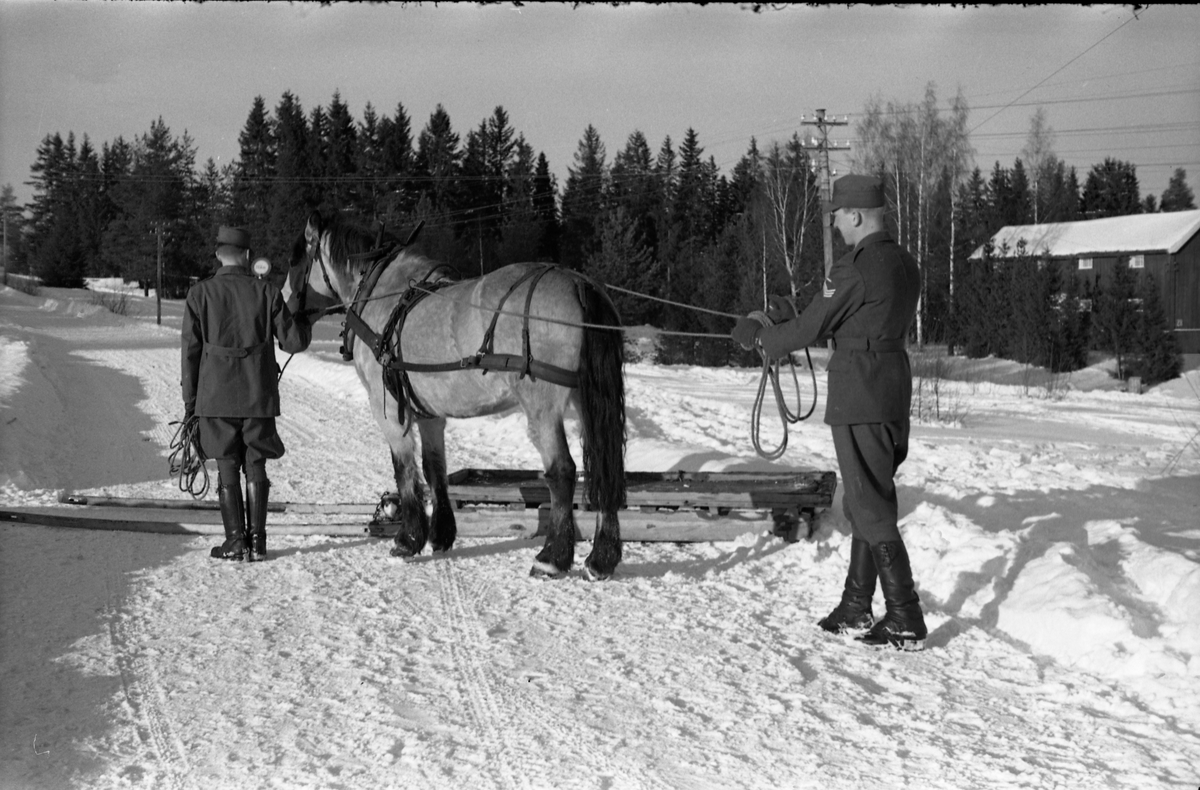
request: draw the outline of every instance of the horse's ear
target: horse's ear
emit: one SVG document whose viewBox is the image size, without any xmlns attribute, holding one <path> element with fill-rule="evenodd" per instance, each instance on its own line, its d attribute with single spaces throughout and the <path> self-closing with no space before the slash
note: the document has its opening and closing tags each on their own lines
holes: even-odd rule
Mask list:
<svg viewBox="0 0 1200 790">
<path fill-rule="evenodd" d="M 321 231 L 321 217 L 318 211 L 313 211 L 309 216 L 304 232 L 306 242 L 310 245 L 314 244 L 318 239 Z"/>
</svg>

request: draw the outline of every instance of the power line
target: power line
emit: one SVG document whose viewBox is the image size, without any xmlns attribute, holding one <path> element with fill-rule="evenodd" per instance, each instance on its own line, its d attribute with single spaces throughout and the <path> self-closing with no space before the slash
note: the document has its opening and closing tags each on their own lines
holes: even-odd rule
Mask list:
<svg viewBox="0 0 1200 790">
<path fill-rule="evenodd" d="M 1116 78 L 1157 72 L 1196 66 L 1200 66 L 1200 61 L 1192 61 L 1190 62 L 1182 63 L 1148 69 L 1114 73 L 1102 75 L 1093 75 L 1080 79 L 1045 84 L 1044 87 L 1056 87 Z M 979 98 L 1008 93 L 1015 89 L 1004 90 L 978 94 Z"/>
<path fill-rule="evenodd" d="M 1132 16 L 1112 31 L 1090 46 L 1024 92 L 1011 102 L 999 109 L 985 120 L 968 130 L 968 135 L 994 118 L 1010 106 L 1014 105 L 1034 90 L 1062 71 L 1134 20 L 1138 18 L 1135 10 Z"/>
</svg>

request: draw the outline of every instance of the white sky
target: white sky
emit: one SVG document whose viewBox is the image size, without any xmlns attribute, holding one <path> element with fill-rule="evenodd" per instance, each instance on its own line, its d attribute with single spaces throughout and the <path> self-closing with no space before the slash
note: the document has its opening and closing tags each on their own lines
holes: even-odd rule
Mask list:
<svg viewBox="0 0 1200 790">
<path fill-rule="evenodd" d="M 667 134 L 677 143 L 690 126 L 726 174 L 756 136 L 761 144 L 805 131 L 800 119 L 819 107 L 851 119 L 838 138 L 852 136 L 853 122 L 870 95 L 916 103 L 932 80 L 944 107 L 960 86 L 970 106 L 977 163 L 986 173 L 997 159 L 1009 167 L 1024 143 L 1030 117 L 1040 103 L 1057 134 L 1056 151 L 1082 174 L 1109 155 L 1135 163 L 1143 193 L 1162 193 L 1175 166 L 1187 168 L 1193 189 L 1200 185 L 1200 11 L 1190 6 L 1153 6 L 1134 13 L 1130 6 L 998 8 L 792 7 L 755 13 L 743 7 L 686 5 L 582 6 L 296 4 L 90 3 L 0 0 L 0 184 L 11 183 L 23 202 L 38 144 L 49 133 L 88 135 L 96 147 L 121 135 L 131 141 L 160 116 L 176 135 L 187 130 L 198 148 L 198 166 L 211 156 L 221 164 L 237 157 L 237 138 L 257 94 L 273 109 L 286 89 L 297 95 L 307 113 L 339 92 L 358 121 L 367 102 L 389 116 L 402 101 L 417 133 L 440 102 L 462 137 L 501 104 L 515 127 L 563 180 L 585 126 L 596 125 L 611 160 L 635 129 L 642 130 L 655 151 Z"/>
</svg>

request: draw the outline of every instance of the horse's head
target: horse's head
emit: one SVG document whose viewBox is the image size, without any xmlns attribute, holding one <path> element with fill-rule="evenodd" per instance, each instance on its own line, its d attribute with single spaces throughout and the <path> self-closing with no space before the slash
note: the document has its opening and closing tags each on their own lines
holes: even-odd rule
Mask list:
<svg viewBox="0 0 1200 790">
<path fill-rule="evenodd" d="M 304 229 L 293 244 L 291 264 L 282 291 L 283 297 L 293 312 L 308 312 L 320 318 L 330 310 L 342 304 L 342 300 L 330 279 L 328 256 L 328 234 L 323 229 L 323 222 L 319 213 L 313 211 Z"/>
</svg>

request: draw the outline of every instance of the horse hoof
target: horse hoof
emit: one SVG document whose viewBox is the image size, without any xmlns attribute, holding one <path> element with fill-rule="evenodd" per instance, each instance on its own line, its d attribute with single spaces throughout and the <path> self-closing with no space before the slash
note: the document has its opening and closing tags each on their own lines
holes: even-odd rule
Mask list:
<svg viewBox="0 0 1200 790">
<path fill-rule="evenodd" d="M 432 552 L 436 554 L 441 553 L 447 553 L 451 550 L 453 543 L 442 546 L 443 545 L 433 544 L 432 547 Z"/>
<path fill-rule="evenodd" d="M 538 560 L 535 560 L 530 572 L 531 577 L 545 580 L 561 578 L 565 575 L 565 572 L 560 570 L 552 564 Z"/>
<path fill-rule="evenodd" d="M 390 556 L 406 559 L 413 557 L 416 553 L 407 547 L 399 545 L 394 545 L 390 551 Z"/>
<path fill-rule="evenodd" d="M 583 575 L 587 580 L 592 582 L 609 580 L 612 576 L 612 572 L 606 573 L 601 573 L 594 569 L 590 563 L 585 562 L 583 568 Z"/>
</svg>

